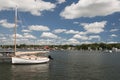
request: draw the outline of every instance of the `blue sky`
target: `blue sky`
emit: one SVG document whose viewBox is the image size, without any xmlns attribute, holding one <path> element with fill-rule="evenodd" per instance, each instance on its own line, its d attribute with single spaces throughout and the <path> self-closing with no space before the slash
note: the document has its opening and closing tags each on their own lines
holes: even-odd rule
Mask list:
<svg viewBox="0 0 120 80">
<path fill-rule="evenodd" d="M 56 44 L 54 45 L 65 44 L 74 44 L 72 45 L 87 43 L 98 43 L 102 42 L 109 43 L 119 43 L 120 41 L 120 0 L 0 0 L 0 38 L 1 44 L 13 44 L 14 32 L 14 18 L 15 8 L 17 5 L 18 11 L 17 34 L 17 44 L 34 44 L 45 45 L 49 45 Z"/>
</svg>

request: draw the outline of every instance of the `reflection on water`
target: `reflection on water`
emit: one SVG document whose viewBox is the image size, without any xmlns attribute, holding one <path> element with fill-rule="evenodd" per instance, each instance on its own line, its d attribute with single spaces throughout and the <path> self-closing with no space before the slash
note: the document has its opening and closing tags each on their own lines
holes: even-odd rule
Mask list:
<svg viewBox="0 0 120 80">
<path fill-rule="evenodd" d="M 0 80 L 120 80 L 120 53 L 104 53 L 100 51 L 54 51 L 49 54 L 55 59 L 49 62 L 49 64 L 30 65 L 18 65 L 4 64 L 0 64 Z"/>
<path fill-rule="evenodd" d="M 12 65 L 11 67 L 12 79 L 10 80 L 33 80 L 34 79 L 35 80 L 35 78 L 38 79 L 40 79 L 38 78 L 42 76 L 45 77 L 49 75 L 47 75 L 48 71 L 49 64 L 40 64 L 38 65 Z"/>
<path fill-rule="evenodd" d="M 50 80 L 120 80 L 120 61 L 119 63 L 120 58 L 120 54 L 118 53 L 110 53 L 110 54 L 99 52 L 101 51 L 90 51 L 92 52 L 86 51 L 56 51 L 58 52 L 54 52 L 53 51 L 52 56 L 54 59 L 50 65 L 50 74 L 51 72 L 50 77 L 51 75 Z"/>
</svg>

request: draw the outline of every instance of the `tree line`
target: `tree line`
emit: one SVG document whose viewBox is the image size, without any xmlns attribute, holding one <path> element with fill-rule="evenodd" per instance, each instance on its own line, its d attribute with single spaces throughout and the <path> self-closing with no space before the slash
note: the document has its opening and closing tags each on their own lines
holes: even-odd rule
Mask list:
<svg viewBox="0 0 120 80">
<path fill-rule="evenodd" d="M 23 44 L 17 45 L 17 48 L 25 48 L 23 49 L 30 48 L 40 48 L 41 49 L 42 48 L 43 49 L 47 46 L 48 49 L 56 49 L 54 48 L 59 49 L 69 49 L 69 48 L 77 50 L 82 50 L 80 49 L 85 50 L 91 49 L 94 50 L 102 50 L 100 49 L 105 50 L 107 49 L 110 50 L 113 48 L 115 48 L 120 49 L 120 43 L 113 43 L 115 44 L 111 43 L 113 44 L 99 43 L 94 43 L 92 44 L 88 44 L 74 45 L 29 45 Z M 0 45 L 2 49 L 3 48 L 14 48 L 14 45 Z"/>
</svg>

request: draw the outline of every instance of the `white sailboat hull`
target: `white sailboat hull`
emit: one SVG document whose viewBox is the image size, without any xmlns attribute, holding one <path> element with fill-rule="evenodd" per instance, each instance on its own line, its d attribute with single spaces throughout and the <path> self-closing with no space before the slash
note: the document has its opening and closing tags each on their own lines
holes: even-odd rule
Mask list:
<svg viewBox="0 0 120 80">
<path fill-rule="evenodd" d="M 12 64 L 38 64 L 45 63 L 49 62 L 49 58 L 45 57 L 38 57 L 31 59 L 25 58 L 27 59 L 23 58 L 17 57 L 12 57 Z"/>
<path fill-rule="evenodd" d="M 37 57 L 32 55 L 30 56 L 22 56 L 22 54 L 36 54 L 40 52 L 41 51 L 32 51 L 20 52 L 16 52 L 16 40 L 17 34 L 16 36 L 17 30 L 16 32 L 17 24 L 17 8 L 16 6 L 15 13 L 15 24 L 14 37 L 14 43 L 15 47 L 14 45 L 14 51 L 16 56 L 12 57 L 12 64 L 34 64 L 45 63 L 49 61 L 49 58 L 45 57 Z M 44 51 L 42 51 L 42 53 L 47 53 Z M 20 57 L 17 57 L 18 56 Z"/>
</svg>

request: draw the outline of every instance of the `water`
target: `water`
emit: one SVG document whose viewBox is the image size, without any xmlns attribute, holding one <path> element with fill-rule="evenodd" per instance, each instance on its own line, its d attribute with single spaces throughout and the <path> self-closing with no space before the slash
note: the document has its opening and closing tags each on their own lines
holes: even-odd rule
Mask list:
<svg viewBox="0 0 120 80">
<path fill-rule="evenodd" d="M 95 51 L 90 51 L 92 52 L 86 51 L 53 51 L 49 54 L 55 59 L 46 64 L 30 65 L 14 65 L 2 63 L 0 65 L 0 80 L 120 80 L 120 53 L 106 53 Z"/>
</svg>

